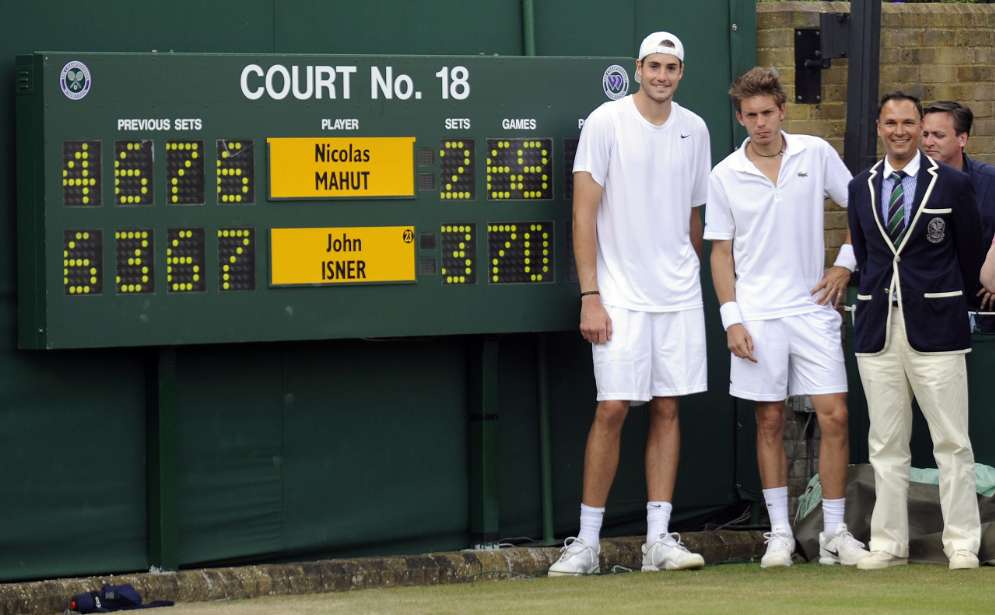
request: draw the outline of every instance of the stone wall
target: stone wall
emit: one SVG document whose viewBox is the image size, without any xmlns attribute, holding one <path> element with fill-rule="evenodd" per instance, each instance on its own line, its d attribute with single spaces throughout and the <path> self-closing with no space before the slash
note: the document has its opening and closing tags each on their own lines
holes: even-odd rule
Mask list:
<svg viewBox="0 0 995 615">
<path fill-rule="evenodd" d="M 817 418 L 810 401 L 807 397 L 793 397 L 788 400 L 785 414 L 784 445 L 788 463 L 789 508 L 790 518 L 794 520 L 798 507 L 799 497 L 804 493 L 810 478 L 818 472 L 819 450 L 821 439 Z"/>
<path fill-rule="evenodd" d="M 995 118 L 993 111 L 995 88 L 995 5 L 951 3 L 911 4 L 885 3 L 882 10 L 879 93 L 900 89 L 919 96 L 925 104 L 938 100 L 956 100 L 969 106 L 975 114 L 975 122 L 967 148 L 969 155 L 988 162 L 995 162 Z M 842 154 L 846 120 L 847 60 L 833 59 L 831 68 L 822 72 L 822 101 L 819 105 L 794 103 L 794 41 L 796 28 L 818 28 L 820 13 L 849 13 L 849 2 L 788 2 L 759 2 L 757 40 L 759 65 L 777 67 L 788 95 L 787 131 L 817 135 L 826 139 Z M 806 412 L 807 398 L 789 399 L 785 430 L 785 447 L 789 462 L 789 486 L 792 516 L 810 475 L 818 471 L 819 431 L 814 416 Z M 827 200 L 825 217 L 827 266 L 831 264 L 846 234 L 846 212 Z"/>
<path fill-rule="evenodd" d="M 968 146 L 969 155 L 988 162 L 995 162 L 995 119 L 992 114 L 995 90 L 995 5 L 954 3 L 902 4 L 885 3 L 882 8 L 881 59 L 879 93 L 901 89 L 919 96 L 925 104 L 942 99 L 956 100 L 969 106 L 975 114 L 975 122 Z M 778 68 L 788 94 L 787 131 L 817 135 L 826 139 L 842 153 L 846 119 L 847 61 L 836 59 L 822 75 L 822 103 L 817 105 L 791 103 L 794 99 L 794 28 L 818 28 L 820 13 L 849 13 L 849 2 L 758 2 L 758 64 Z M 831 264 L 846 233 L 845 211 L 827 202 L 826 217 L 826 263 Z"/>
</svg>

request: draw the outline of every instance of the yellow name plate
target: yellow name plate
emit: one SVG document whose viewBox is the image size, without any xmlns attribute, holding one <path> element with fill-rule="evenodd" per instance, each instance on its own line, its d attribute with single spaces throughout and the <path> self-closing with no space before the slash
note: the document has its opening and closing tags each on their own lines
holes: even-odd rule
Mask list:
<svg viewBox="0 0 995 615">
<path fill-rule="evenodd" d="M 415 281 L 415 230 L 413 226 L 393 226 L 389 227 L 281 228 L 271 228 L 271 285 L 329 285 Z"/>
<path fill-rule="evenodd" d="M 337 138 L 268 138 L 269 160 L 269 181 L 270 197 L 274 199 L 323 199 L 369 197 L 414 197 L 414 137 L 377 137 Z"/>
</svg>

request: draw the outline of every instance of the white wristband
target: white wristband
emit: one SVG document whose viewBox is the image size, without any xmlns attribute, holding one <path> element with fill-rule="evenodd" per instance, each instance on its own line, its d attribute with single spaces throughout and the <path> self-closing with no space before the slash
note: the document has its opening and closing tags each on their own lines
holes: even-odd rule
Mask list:
<svg viewBox="0 0 995 615">
<path fill-rule="evenodd" d="M 743 317 L 738 303 L 734 301 L 730 301 L 720 306 L 720 313 L 723 327 L 726 330 L 733 325 L 743 323 Z"/>
<path fill-rule="evenodd" d="M 851 272 L 855 271 L 857 267 L 857 263 L 853 249 L 852 244 L 841 244 L 838 254 L 834 262 L 834 266 L 842 267 L 847 269 Z"/>
</svg>

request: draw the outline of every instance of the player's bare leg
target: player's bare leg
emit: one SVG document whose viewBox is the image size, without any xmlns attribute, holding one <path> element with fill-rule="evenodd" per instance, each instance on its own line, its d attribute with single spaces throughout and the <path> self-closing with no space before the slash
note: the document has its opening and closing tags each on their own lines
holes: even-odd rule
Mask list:
<svg viewBox="0 0 995 615">
<path fill-rule="evenodd" d="M 787 486 L 787 463 L 783 443 L 785 405 L 783 401 L 776 402 L 757 402 L 755 411 L 756 421 L 756 441 L 758 466 L 762 485 L 765 490 L 775 488 Z"/>
<path fill-rule="evenodd" d="M 827 565 L 839 564 L 855 565 L 868 554 L 864 544 L 852 537 L 844 521 L 845 507 L 845 494 L 849 457 L 848 415 L 845 392 L 811 396 L 819 424 L 821 434 L 819 472 L 823 495 L 824 531 L 820 533 L 820 563 Z"/>
<path fill-rule="evenodd" d="M 689 552 L 681 542 L 679 535 L 669 533 L 669 522 L 680 454 L 680 432 L 678 399 L 674 397 L 654 397 L 649 406 L 649 425 L 645 454 L 645 464 L 648 500 L 647 507 L 647 537 L 643 549 L 643 571 L 690 569 L 701 568 L 705 563 L 702 555 Z"/>
<path fill-rule="evenodd" d="M 621 433 L 629 407 L 628 401 L 611 400 L 599 402 L 595 413 L 595 417 L 588 435 L 585 454 L 582 503 L 592 507 L 603 508 L 605 504 L 618 467 Z"/>
<path fill-rule="evenodd" d="M 811 396 L 819 424 L 821 434 L 819 466 L 819 471 L 824 500 L 844 498 L 849 458 L 848 414 L 845 393 Z"/>
<path fill-rule="evenodd" d="M 621 434 L 629 406 L 628 401 L 610 400 L 598 402 L 586 445 L 580 523 L 580 531 L 576 538 L 568 539 L 557 562 L 552 565 L 548 572 L 549 576 L 569 576 L 599 573 L 600 532 L 605 510 L 605 504 L 618 467 Z"/>
<path fill-rule="evenodd" d="M 680 450 L 680 431 L 678 405 L 678 399 L 674 397 L 656 397 L 649 403 L 649 427 L 646 444 L 645 461 L 648 501 L 660 501 L 671 502 L 676 482 Z"/>
<path fill-rule="evenodd" d="M 755 411 L 757 432 L 756 437 L 757 458 L 764 498 L 771 524 L 771 532 L 765 535 L 767 542 L 766 552 L 761 561 L 761 567 L 765 568 L 791 565 L 795 542 L 789 520 L 787 477 L 787 463 L 783 443 L 785 405 L 783 401 L 775 402 L 757 402 Z"/>
</svg>

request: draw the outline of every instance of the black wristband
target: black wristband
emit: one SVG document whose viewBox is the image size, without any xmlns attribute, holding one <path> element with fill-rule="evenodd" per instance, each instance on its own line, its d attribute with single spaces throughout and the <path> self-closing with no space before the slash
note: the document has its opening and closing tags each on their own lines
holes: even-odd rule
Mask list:
<svg viewBox="0 0 995 615">
<path fill-rule="evenodd" d="M 580 293 L 580 297 L 583 297 L 591 295 L 600 295 L 600 292 L 597 290 L 591 290 L 589 291 L 584 291 Z"/>
</svg>

